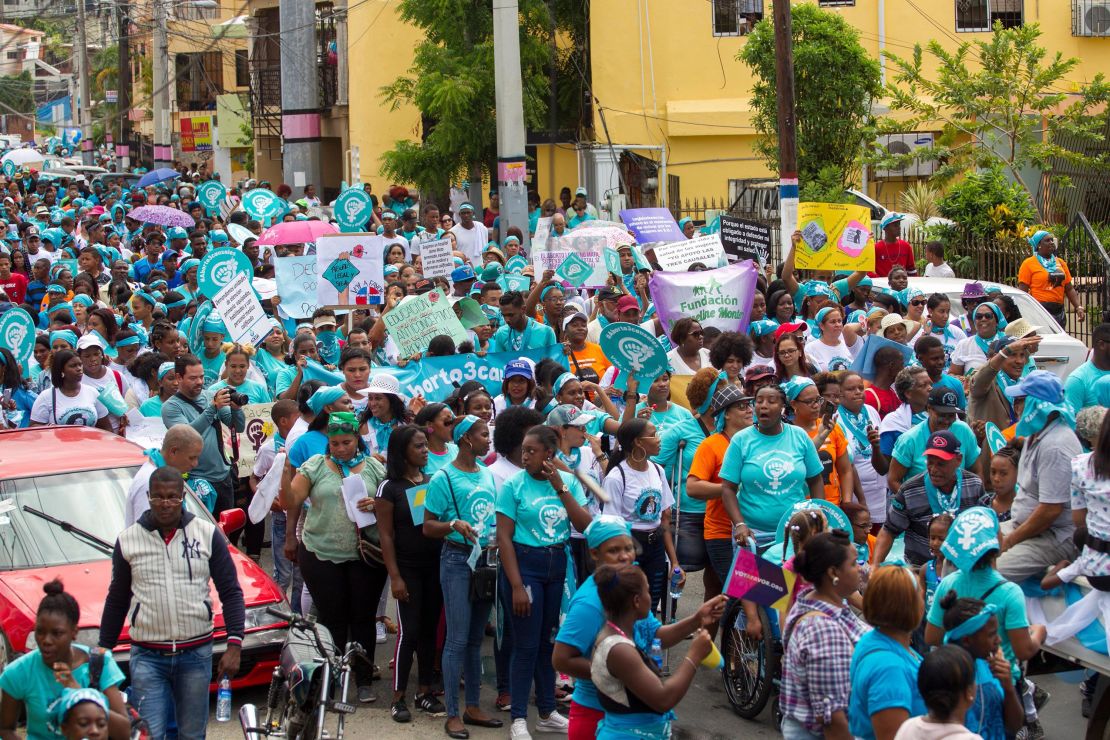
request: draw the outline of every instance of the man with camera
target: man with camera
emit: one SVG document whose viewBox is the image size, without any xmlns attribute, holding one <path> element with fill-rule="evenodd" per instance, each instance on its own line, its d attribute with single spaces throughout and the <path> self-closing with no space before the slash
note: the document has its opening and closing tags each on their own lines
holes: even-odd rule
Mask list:
<svg viewBox="0 0 1110 740">
<path fill-rule="evenodd" d="M 179 381 L 179 391 L 162 405 L 162 419 L 167 428 L 177 424 L 187 424 L 202 436 L 202 448 L 198 461 L 189 478 L 207 481 L 215 491 L 215 501 L 211 511 L 215 514 L 234 507 L 234 475 L 224 447 L 222 427 L 226 425 L 235 432 L 242 432 L 245 427 L 245 417 L 240 407 L 248 403 L 247 397 L 226 387 L 213 393 L 204 391 L 204 367 L 195 355 L 187 354 L 176 358 L 175 368 Z"/>
</svg>

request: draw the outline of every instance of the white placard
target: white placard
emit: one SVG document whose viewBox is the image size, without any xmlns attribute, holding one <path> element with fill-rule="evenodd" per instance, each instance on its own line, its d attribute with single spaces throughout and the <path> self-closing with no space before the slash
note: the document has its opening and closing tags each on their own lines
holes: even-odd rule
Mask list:
<svg viewBox="0 0 1110 740">
<path fill-rule="evenodd" d="M 566 232 L 560 237 L 550 235 L 542 246 L 535 246 L 542 243 L 534 239 L 531 255 L 536 280 L 541 280 L 546 270 L 556 270 L 571 253 L 576 254 L 593 267 L 593 271 L 581 285 L 587 288 L 599 288 L 605 286 L 608 278 L 604 256 L 606 245 L 606 236 L 588 229 L 580 232 Z"/>
<path fill-rule="evenodd" d="M 248 515 L 252 523 L 262 522 L 266 517 L 278 495 L 286 458 L 286 452 L 276 454 L 271 468 L 258 484 L 248 509 Z"/>
<path fill-rule="evenodd" d="M 454 265 L 452 254 L 451 239 L 439 239 L 422 243 L 421 249 L 422 275 L 429 280 L 438 277 L 449 277 L 453 271 Z"/>
<path fill-rule="evenodd" d="M 372 512 L 365 512 L 358 510 L 357 502 L 369 496 L 364 480 L 360 474 L 353 474 L 344 478 L 342 482 L 342 493 L 347 514 L 349 518 L 359 529 L 376 523 L 376 515 Z"/>
<path fill-rule="evenodd" d="M 128 413 L 128 425 L 125 431 L 125 438 L 139 445 L 144 449 L 160 449 L 167 430 L 160 417 L 143 417 L 138 414 L 139 420 L 137 421 Z"/>
<path fill-rule="evenodd" d="M 724 257 L 724 248 L 717 233 L 698 236 L 692 239 L 656 245 L 653 250 L 660 268 L 664 271 L 673 272 L 686 271 L 692 264 L 699 263 L 712 270 L 719 266 Z"/>
<path fill-rule="evenodd" d="M 265 313 L 251 286 L 250 278 L 239 273 L 213 297 L 213 302 L 220 314 L 232 342 L 257 346 L 274 328 L 272 323 Z"/>
<path fill-rule="evenodd" d="M 379 303 L 384 291 L 383 263 L 384 249 L 384 239 L 376 234 L 366 233 L 323 234 L 316 242 L 317 268 L 317 301 L 319 306 L 363 305 Z"/>
</svg>

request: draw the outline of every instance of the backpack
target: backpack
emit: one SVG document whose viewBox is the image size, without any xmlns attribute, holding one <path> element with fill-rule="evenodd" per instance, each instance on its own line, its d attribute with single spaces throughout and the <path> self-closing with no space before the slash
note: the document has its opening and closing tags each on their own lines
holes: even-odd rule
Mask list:
<svg viewBox="0 0 1110 740">
<path fill-rule="evenodd" d="M 127 695 L 125 693 L 125 712 L 130 722 L 131 729 L 130 736 L 131 740 L 150 740 L 152 736 L 147 725 L 133 705 L 126 699 Z M 90 648 L 89 657 L 89 673 L 90 687 L 99 691 L 105 660 L 106 651 L 101 647 Z"/>
</svg>

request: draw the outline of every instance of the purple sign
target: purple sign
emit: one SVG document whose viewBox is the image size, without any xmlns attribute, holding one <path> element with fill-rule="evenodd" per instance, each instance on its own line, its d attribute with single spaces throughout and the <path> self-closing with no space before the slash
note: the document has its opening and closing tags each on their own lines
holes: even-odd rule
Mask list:
<svg viewBox="0 0 1110 740">
<path fill-rule="evenodd" d="M 620 211 L 620 217 L 622 221 L 634 235 L 638 244 L 646 244 L 660 242 L 671 242 L 680 240 L 686 237 L 675 221 L 673 216 L 668 208 L 641 208 L 639 209 L 628 209 Z"/>
<path fill-rule="evenodd" d="M 669 334 L 673 323 L 684 316 L 692 317 L 704 326 L 714 326 L 723 331 L 747 331 L 758 272 L 752 261 L 746 260 L 723 268 L 694 272 L 655 272 L 649 279 L 649 292 L 665 330 Z"/>
</svg>

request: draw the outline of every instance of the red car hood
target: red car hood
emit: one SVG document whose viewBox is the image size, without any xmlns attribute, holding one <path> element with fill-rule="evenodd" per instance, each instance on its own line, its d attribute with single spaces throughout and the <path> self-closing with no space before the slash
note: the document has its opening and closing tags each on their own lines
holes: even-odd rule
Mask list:
<svg viewBox="0 0 1110 740">
<path fill-rule="evenodd" d="M 106 559 L 87 563 L 43 568 L 6 571 L 0 574 L 0 586 L 6 593 L 9 603 L 14 607 L 19 607 L 26 619 L 33 624 L 36 609 L 43 596 L 43 585 L 56 577 L 62 580 L 68 592 L 74 596 L 81 608 L 80 628 L 94 628 L 100 625 L 104 604 L 111 578 L 111 559 Z M 270 604 L 281 601 L 282 594 L 274 582 L 255 562 L 232 547 L 230 551 L 236 566 L 239 584 L 247 607 Z M 223 628 L 222 608 L 214 586 L 210 588 L 217 632 Z M 128 631 L 126 626 L 120 640 L 126 641 Z M 17 652 L 22 652 L 23 644 L 13 645 Z M 0 622 L 7 622 L 9 615 L 0 615 Z"/>
</svg>

